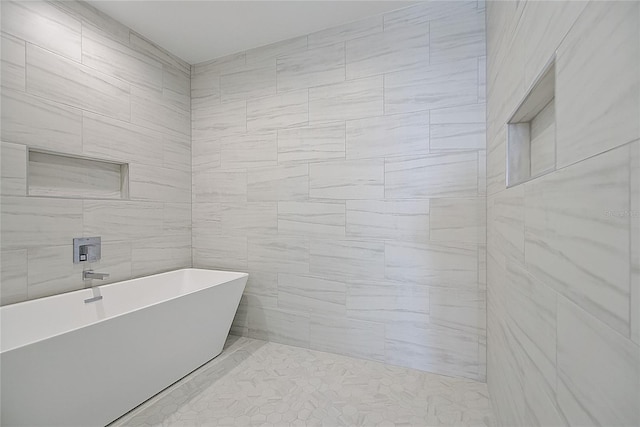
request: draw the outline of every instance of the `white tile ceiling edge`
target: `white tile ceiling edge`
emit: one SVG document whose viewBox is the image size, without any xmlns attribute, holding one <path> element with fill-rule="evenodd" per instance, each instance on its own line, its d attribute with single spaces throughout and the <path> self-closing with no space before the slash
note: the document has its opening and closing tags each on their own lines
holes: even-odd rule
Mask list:
<svg viewBox="0 0 640 427">
<path fill-rule="evenodd" d="M 129 0 L 121 1 L 87 0 L 90 4 L 190 64 L 195 64 L 235 53 L 304 35 L 405 7 L 416 2 L 398 1 L 227 1 Z"/>
</svg>

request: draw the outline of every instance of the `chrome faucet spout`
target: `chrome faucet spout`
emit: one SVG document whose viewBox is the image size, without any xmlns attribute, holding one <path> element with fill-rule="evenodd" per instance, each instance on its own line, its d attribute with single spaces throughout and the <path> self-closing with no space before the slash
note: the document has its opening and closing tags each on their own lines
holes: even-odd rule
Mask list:
<svg viewBox="0 0 640 427">
<path fill-rule="evenodd" d="M 97 273 L 92 270 L 86 270 L 88 271 L 83 271 L 83 280 L 87 280 L 94 279 L 103 280 L 109 277 L 109 274 L 105 273 Z"/>
</svg>

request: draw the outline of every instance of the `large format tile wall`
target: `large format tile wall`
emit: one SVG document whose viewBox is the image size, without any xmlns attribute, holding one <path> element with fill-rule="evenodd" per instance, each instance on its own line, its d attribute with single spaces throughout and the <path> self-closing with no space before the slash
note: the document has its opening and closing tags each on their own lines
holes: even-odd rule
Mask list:
<svg viewBox="0 0 640 427">
<path fill-rule="evenodd" d="M 487 3 L 488 79 L 488 385 L 499 425 L 510 426 L 640 426 L 640 185 L 640 2 L 526 2 L 491 2 Z M 505 189 L 506 121 L 555 52 L 555 79 L 556 171 L 512 188 Z"/>
<path fill-rule="evenodd" d="M 72 237 L 101 235 L 103 244 L 102 262 L 91 264 L 94 269 L 111 274 L 110 282 L 191 265 L 190 66 L 163 51 L 133 32 L 82 2 L 8 2 L 2 1 L 2 77 L 1 170 L 2 180 L 1 303 L 6 304 L 82 288 L 82 265 L 72 264 Z M 129 163 L 130 197 L 126 200 L 36 197 L 27 195 L 27 151 L 31 148 L 77 156 Z"/>
<path fill-rule="evenodd" d="M 442 373 L 480 379 L 485 378 L 485 72 L 485 17 L 483 1 L 427 2 L 394 12 L 193 66 L 192 71 L 193 237 L 193 266 L 248 271 L 251 277 L 232 330 L 237 334 Z"/>
</svg>

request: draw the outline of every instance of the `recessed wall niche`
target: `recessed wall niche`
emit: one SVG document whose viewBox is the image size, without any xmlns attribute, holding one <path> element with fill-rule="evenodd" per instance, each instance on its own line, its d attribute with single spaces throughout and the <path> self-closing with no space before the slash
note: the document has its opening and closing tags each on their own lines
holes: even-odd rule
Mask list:
<svg viewBox="0 0 640 427">
<path fill-rule="evenodd" d="M 545 68 L 526 95 L 507 124 L 507 187 L 511 187 L 552 171 L 555 170 L 556 157 L 555 122 L 555 57 Z"/>
<path fill-rule="evenodd" d="M 28 192 L 29 196 L 106 199 L 128 199 L 128 164 L 118 163 L 92 159 L 75 157 L 54 153 L 29 150 L 28 163 Z"/>
</svg>

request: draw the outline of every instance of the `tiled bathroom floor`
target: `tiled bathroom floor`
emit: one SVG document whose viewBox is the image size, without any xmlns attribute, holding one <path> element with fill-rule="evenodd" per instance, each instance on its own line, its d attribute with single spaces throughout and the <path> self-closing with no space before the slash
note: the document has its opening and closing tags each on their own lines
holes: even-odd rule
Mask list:
<svg viewBox="0 0 640 427">
<path fill-rule="evenodd" d="M 486 384 L 432 374 L 420 371 L 290 346 L 239 337 L 231 336 L 222 354 L 139 407 L 112 423 L 109 427 L 166 425 L 175 426 L 271 425 L 276 426 L 391 426 L 395 425 L 418 426 L 490 426 L 492 419 Z"/>
</svg>

